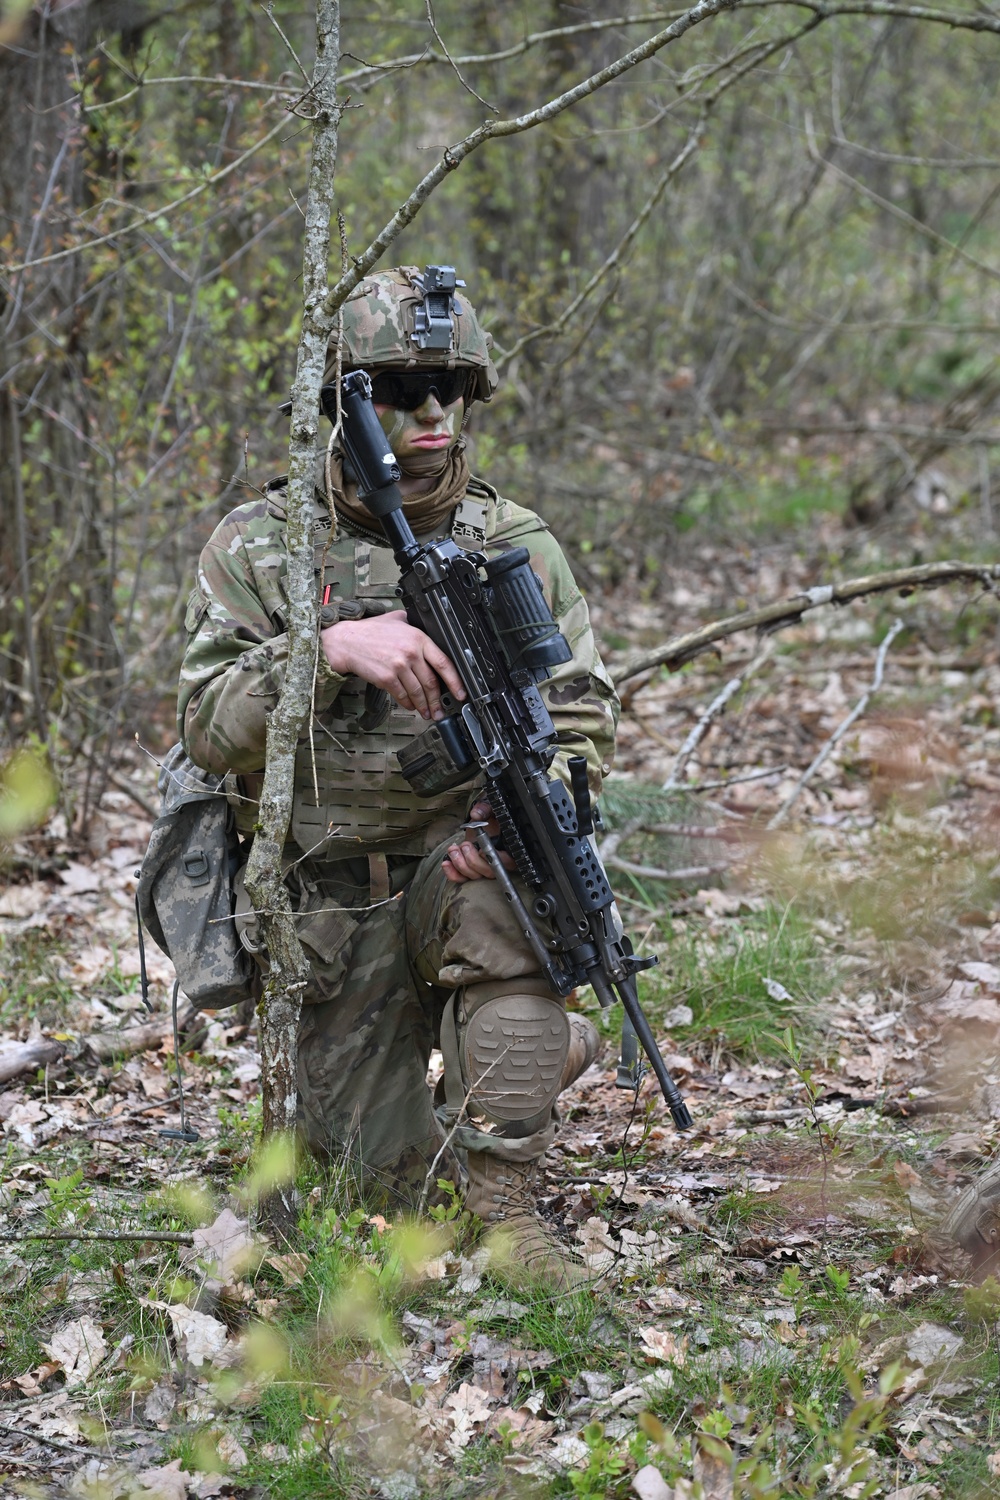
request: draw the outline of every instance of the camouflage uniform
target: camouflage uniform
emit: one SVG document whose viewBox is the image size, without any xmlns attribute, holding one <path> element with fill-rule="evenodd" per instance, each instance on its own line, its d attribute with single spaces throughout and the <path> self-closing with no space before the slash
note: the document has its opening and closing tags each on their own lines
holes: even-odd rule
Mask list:
<svg viewBox="0 0 1000 1500">
<path fill-rule="evenodd" d="M 457 1115 L 472 1084 L 468 1036 L 487 1046 L 494 1029 L 507 1037 L 494 1084 L 480 1083 L 454 1137 L 460 1147 L 515 1162 L 536 1160 L 552 1140 L 568 1030 L 563 1003 L 539 981 L 535 959 L 495 880 L 450 883 L 441 862 L 478 793 L 467 786 L 430 799 L 416 796 L 397 768 L 394 752 L 426 726 L 418 713 L 405 711 L 360 678 L 333 673 L 320 650 L 311 723 L 299 747 L 292 823 L 286 858 L 300 936 L 311 966 L 299 1044 L 300 1117 L 309 1144 L 321 1155 L 352 1155 L 366 1184 L 390 1202 L 415 1204 L 443 1139 L 441 1119 Z M 287 652 L 285 519 L 282 490 L 273 487 L 266 497 L 238 507 L 221 523 L 204 550 L 186 620 L 188 643 L 182 666 L 178 712 L 183 743 L 196 764 L 231 776 L 240 828 L 250 832 L 264 759 L 266 719 L 280 692 Z M 562 747 L 555 767 L 569 754 L 586 755 L 595 793 L 610 766 L 619 704 L 597 652 L 585 604 L 561 550 L 541 519 L 472 478 L 435 535 L 451 533 L 459 545 L 493 554 L 524 544 L 574 656 L 540 687 Z M 395 559 L 375 532 L 331 511 L 326 495 L 317 493 L 314 527 L 318 595 L 331 600 L 321 622 L 397 608 Z M 430 1049 L 440 1043 L 445 1057 L 447 1105 L 434 1109 L 425 1080 Z M 523 1002 L 511 1026 L 503 1018 L 511 980 Z M 445 1154 L 435 1174 L 457 1176 L 456 1162 Z M 532 1066 L 531 1088 L 518 1088 L 521 1061 Z M 255 947 L 253 921 L 244 920 L 244 941 Z M 472 1122 L 473 1113 L 494 1123 L 492 1130 Z"/>
</svg>

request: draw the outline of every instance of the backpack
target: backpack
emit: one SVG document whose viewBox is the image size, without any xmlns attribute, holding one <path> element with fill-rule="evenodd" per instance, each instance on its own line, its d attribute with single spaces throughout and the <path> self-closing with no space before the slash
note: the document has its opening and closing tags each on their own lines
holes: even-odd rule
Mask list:
<svg viewBox="0 0 1000 1500">
<path fill-rule="evenodd" d="M 254 962 L 240 941 L 234 919 L 234 878 L 243 858 L 233 813 L 223 789 L 224 778 L 195 766 L 179 743 L 165 756 L 158 781 L 161 804 L 140 869 L 136 899 L 137 914 L 160 949 L 173 961 L 179 986 L 195 1008 L 215 1010 L 239 1004 L 250 996 Z"/>
</svg>

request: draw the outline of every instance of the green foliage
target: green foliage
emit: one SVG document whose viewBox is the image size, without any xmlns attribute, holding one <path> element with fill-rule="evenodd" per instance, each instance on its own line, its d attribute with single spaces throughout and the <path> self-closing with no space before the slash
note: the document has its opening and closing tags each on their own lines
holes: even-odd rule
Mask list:
<svg viewBox="0 0 1000 1500">
<path fill-rule="evenodd" d="M 621 1449 L 606 1438 L 602 1424 L 596 1421 L 587 1424 L 581 1432 L 588 1449 L 587 1467 L 583 1470 L 570 1470 L 568 1476 L 571 1493 L 580 1500 L 604 1500 L 625 1469 L 627 1460 Z"/>
<path fill-rule="evenodd" d="M 984 36 L 912 24 L 873 47 L 868 17 L 838 16 L 791 46 L 795 68 L 761 67 L 717 100 L 700 148 L 560 335 L 535 340 L 612 256 L 679 143 L 674 79 L 717 78 L 746 42 L 745 17 L 721 15 L 677 42 L 668 71 L 645 70 L 595 93 L 549 124 L 471 154 L 390 249 L 387 260 L 456 262 L 504 351 L 529 338 L 490 411 L 473 416 L 479 466 L 502 487 L 543 507 L 594 585 L 612 587 L 626 574 L 655 594 L 665 537 L 712 523 L 765 537 L 829 516 L 896 473 L 884 451 L 795 431 L 803 403 L 823 419 L 834 397 L 845 411 L 893 416 L 886 402 L 955 403 L 962 422 L 996 404 L 996 375 L 980 329 L 993 317 L 988 281 L 959 257 L 930 249 L 865 194 L 866 185 L 988 261 L 994 226 L 978 173 L 919 164 L 945 138 L 956 160 L 997 154 L 995 113 L 968 104 L 992 97 L 995 63 Z M 280 134 L 207 190 L 180 201 L 264 138 L 278 109 L 267 87 L 228 88 L 215 78 L 286 87 L 287 44 L 260 11 L 201 6 L 197 22 L 173 9 L 130 15 L 127 30 L 92 6 L 93 32 L 45 78 L 53 97 L 36 101 L 29 47 L 13 52 L 9 112 L 31 100 L 40 193 L 64 136 L 58 111 L 68 94 L 77 99 L 84 127 L 71 143 L 76 174 L 56 175 L 42 215 L 5 232 L 4 258 L 59 251 L 82 234 L 97 241 L 59 284 L 50 319 L 34 323 L 34 281 L 5 337 L 19 413 L 29 566 L 23 587 L 7 587 L 0 639 L 17 686 L 28 673 L 26 632 L 33 634 L 44 701 L 41 714 L 56 773 L 120 712 L 127 717 L 174 676 L 185 585 L 215 508 L 241 499 L 240 475 L 256 486 L 284 467 L 286 425 L 275 409 L 287 390 L 300 314 L 301 196 L 309 130 Z M 337 181 L 349 255 L 361 251 L 447 143 L 478 123 L 483 110 L 450 70 L 418 63 L 378 79 L 351 60 L 417 56 L 432 34 L 410 8 L 384 5 L 344 17 L 344 111 Z M 642 34 L 583 30 L 522 48 L 545 18 L 521 4 L 499 8 L 440 1 L 435 21 L 453 53 L 502 57 L 474 67 L 475 88 L 503 114 L 515 115 L 577 83 Z M 814 169 L 802 120 L 835 72 L 862 155 L 844 165 L 858 190 Z M 313 16 L 307 9 L 282 21 L 308 69 Z M 780 39 L 789 19 L 779 6 L 755 18 L 755 45 Z M 14 474 L 6 453 L 0 476 L 4 514 L 13 509 Z M 47 387 L 35 397 L 28 371 L 44 368 Z M 607 19 L 592 3 L 581 19 Z"/>
<path fill-rule="evenodd" d="M 834 975 L 821 965 L 808 921 L 793 907 L 767 906 L 763 911 L 750 913 L 714 932 L 692 924 L 671 941 L 669 927 L 665 933 L 668 943 L 661 959 L 661 971 L 652 971 L 649 981 L 662 974 L 656 989 L 649 983 L 651 1006 L 668 1009 L 682 1001 L 691 1007 L 694 1016 L 690 1025 L 676 1028 L 679 1036 L 693 1035 L 710 1045 L 715 1040 L 730 1050 L 755 1052 L 761 1056 L 778 1056 L 784 1049 L 773 1028 L 792 1020 L 808 1035 L 813 1036 L 820 1018 L 817 1003 L 834 981 Z"/>
</svg>

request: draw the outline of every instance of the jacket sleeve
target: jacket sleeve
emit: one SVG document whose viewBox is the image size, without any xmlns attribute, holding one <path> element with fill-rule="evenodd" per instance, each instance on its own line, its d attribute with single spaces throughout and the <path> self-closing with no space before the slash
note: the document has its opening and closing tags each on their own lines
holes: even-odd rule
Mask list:
<svg viewBox="0 0 1000 1500">
<path fill-rule="evenodd" d="M 616 731 L 620 708 L 616 691 L 597 649 L 586 604 L 562 550 L 547 529 L 518 538 L 530 549 L 532 566 L 541 579 L 556 622 L 571 646 L 573 659 L 556 669 L 553 675 L 539 685 L 539 691 L 554 722 L 560 746 L 552 770 L 569 784 L 566 762 L 571 755 L 585 755 L 592 795 L 599 796 L 603 778 L 613 765 Z"/>
<path fill-rule="evenodd" d="M 215 773 L 260 771 L 264 768 L 267 714 L 275 706 L 283 682 L 288 653 L 284 588 L 285 558 L 283 531 L 262 505 L 239 508 L 221 523 L 201 554 L 196 587 L 190 599 L 185 624 L 188 636 L 181 668 L 178 701 L 178 729 L 186 751 L 196 764 Z M 334 702 L 344 679 L 331 671 L 321 650 L 317 666 L 315 706 L 320 711 Z"/>
</svg>

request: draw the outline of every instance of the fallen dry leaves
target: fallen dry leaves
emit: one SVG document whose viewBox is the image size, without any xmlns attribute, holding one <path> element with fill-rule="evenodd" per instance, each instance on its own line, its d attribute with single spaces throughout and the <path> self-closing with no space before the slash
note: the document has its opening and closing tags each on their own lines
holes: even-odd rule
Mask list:
<svg viewBox="0 0 1000 1500">
<path fill-rule="evenodd" d="M 802 890 L 821 893 L 814 938 L 835 974 L 825 1054 L 812 1071 L 819 1101 L 812 1113 L 793 1068 L 746 1054 L 737 1060 L 692 1031 L 691 997 L 673 996 L 658 1033 L 696 1116 L 697 1130 L 678 1140 L 649 1082 L 622 1161 L 631 1097 L 614 1089 L 610 1053 L 565 1096 L 562 1134 L 546 1162 L 543 1210 L 599 1280 L 595 1306 L 629 1297 L 632 1346 L 613 1371 L 583 1369 L 560 1391 L 544 1382 L 557 1357 L 529 1333 L 529 1309 L 491 1287 L 484 1259 L 458 1246 L 430 1255 L 419 1271 L 438 1299 L 435 1311 L 404 1311 L 398 1368 L 369 1370 L 346 1403 L 343 1432 L 407 1493 L 415 1474 L 456 1469 L 462 1454 L 483 1441 L 508 1449 L 511 1472 L 539 1484 L 589 1461 L 583 1427 L 596 1419 L 614 1441 L 627 1442 L 640 1415 L 695 1370 L 719 1384 L 756 1361 L 809 1358 L 793 1307 L 773 1294 L 782 1270 L 846 1263 L 869 1290 L 872 1309 L 912 1306 L 943 1288 L 952 1272 L 927 1260 L 923 1234 L 1000 1139 L 1000 1085 L 994 1067 L 1000 1027 L 1000 915 L 968 873 L 996 841 L 1000 737 L 989 716 L 1000 695 L 1000 666 L 991 646 L 973 666 L 952 673 L 937 666 L 931 606 L 916 600 L 917 646 L 889 654 L 878 710 L 846 737 L 796 806 L 797 831 L 768 836 L 764 826 L 870 680 L 873 637 L 860 611 L 813 618 L 782 638 L 795 649 L 772 660 L 745 696 L 709 730 L 689 771 L 698 783 L 775 767 L 761 780 L 714 789 L 696 806 L 731 873 L 727 883 L 658 888 L 676 929 L 712 944 L 738 943 L 743 924 Z M 58 1151 L 86 1147 L 89 1196 L 61 1222 L 96 1228 L 121 1227 L 125 1186 L 142 1195 L 184 1181 L 187 1159 L 157 1131 L 178 1124 L 171 1041 L 166 1032 L 130 1059 L 113 1065 L 87 1051 L 87 1035 L 131 1031 L 142 1021 L 134 985 L 133 872 L 142 849 L 133 805 L 111 791 L 86 853 L 58 826 L 47 835 L 45 879 L 26 858 L 23 880 L 0 892 L 0 932 L 13 944 L 47 934 L 59 942 L 38 987 L 59 1004 L 8 1016 L 0 1047 L 58 1041 L 63 1057 L 0 1086 L 0 1122 L 13 1154 L 0 1205 L 5 1228 L 43 1225 Z M 254 1445 L 247 1429 L 260 1388 L 244 1372 L 241 1397 L 223 1413 L 213 1381 L 248 1358 L 245 1324 L 275 1319 L 309 1273 L 303 1252 L 256 1244 L 247 1221 L 227 1206 L 194 1231 L 180 1264 L 197 1289 L 183 1302 L 152 1292 L 144 1305 L 162 1326 L 171 1364 L 150 1377 L 114 1430 L 112 1459 L 48 1452 L 71 1476 L 166 1500 L 231 1493 Z M 68 1269 L 43 1300 L 46 1358 L 4 1381 L 0 1397 L 18 1401 L 23 1432 L 82 1448 L 88 1386 L 117 1364 L 93 1286 Z M 905 1381 L 895 1433 L 914 1480 L 897 1497 L 927 1495 L 963 1435 L 948 1407 L 969 1355 L 955 1331 L 928 1317 L 898 1346 L 871 1337 L 862 1355 L 873 1378 L 900 1361 Z M 623 721 L 618 769 L 625 776 L 660 785 L 697 714 L 748 655 L 736 641 L 721 666 L 707 659 L 636 689 Z M 225 1185 L 236 1151 L 220 1135 L 219 1106 L 241 1113 L 260 1088 L 254 1032 L 220 1014 L 185 1045 L 189 1114 L 201 1134 L 197 1169 Z M 728 611 L 736 568 L 746 598 L 758 586 L 745 559 L 717 579 L 667 573 L 663 600 L 615 609 L 614 630 L 655 639 Z M 893 1106 L 907 1129 L 908 1155 L 859 1172 L 847 1151 L 820 1170 L 814 1127 L 845 1128 Z M 189 1473 L 164 1445 L 181 1426 L 210 1430 L 228 1477 Z M 692 1480 L 668 1485 L 656 1464 L 643 1464 L 628 1479 L 638 1500 L 686 1500 Z M 729 1223 L 716 1210 L 732 1194 L 774 1203 L 776 1219 Z M 695 1474 L 706 1497 L 732 1495 L 731 1470 L 703 1450 Z M 661 847 L 664 863 L 702 865 L 708 840 L 689 830 Z M 731 1343 L 719 1348 L 704 1331 L 705 1304 L 730 1298 Z M 166 960 L 147 945 L 154 1000 L 162 1020 L 172 974 Z M 896 1238 L 897 1260 L 877 1263 L 859 1248 L 872 1226 Z M 120 1247 L 125 1286 L 156 1262 L 142 1242 Z M 788 973 L 769 968 L 762 981 L 771 1000 L 798 999 Z M 798 559 L 785 557 L 780 592 L 810 584 Z M 649 921 L 624 899 L 623 910 L 641 942 Z M 46 1451 L 3 1438 L 15 1459 Z M 258 1299 L 252 1278 L 273 1273 Z"/>
</svg>

